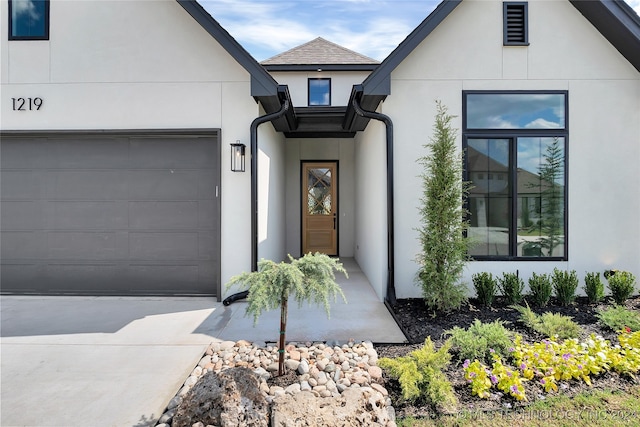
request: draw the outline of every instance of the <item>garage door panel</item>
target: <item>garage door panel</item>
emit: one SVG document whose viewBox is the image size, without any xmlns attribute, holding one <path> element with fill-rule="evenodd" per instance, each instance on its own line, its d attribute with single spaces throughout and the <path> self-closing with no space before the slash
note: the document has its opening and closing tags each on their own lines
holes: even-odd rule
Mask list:
<svg viewBox="0 0 640 427">
<path fill-rule="evenodd" d="M 118 230 L 127 228 L 129 222 L 128 205 L 127 201 L 56 201 L 52 202 L 47 202 L 49 212 L 47 216 L 48 221 L 45 228 L 53 230 Z"/>
<path fill-rule="evenodd" d="M 128 149 L 128 139 L 124 138 L 104 136 L 98 139 L 94 137 L 83 137 L 71 139 L 67 138 L 53 138 L 49 140 L 48 149 L 48 156 L 46 162 L 46 168 L 69 169 L 125 169 L 129 167 L 129 161 L 128 156 L 122 156 Z"/>
<path fill-rule="evenodd" d="M 68 259 L 81 260 L 117 260 L 120 256 L 117 250 L 117 236 L 115 232 L 47 232 L 48 250 L 47 259 L 68 260 Z"/>
<path fill-rule="evenodd" d="M 43 202 L 25 201 L 3 201 L 2 214 L 5 218 L 2 222 L 2 229 L 8 231 L 31 230 L 44 229 L 44 218 L 43 209 L 39 206 Z"/>
<path fill-rule="evenodd" d="M 39 169 L 46 168 L 50 162 L 49 145 L 47 138 L 36 138 L 19 137 L 10 139 L 2 138 L 2 156 L 0 156 L 0 168 L 5 169 Z"/>
<path fill-rule="evenodd" d="M 214 200 L 217 196 L 215 189 L 211 184 L 216 182 L 216 178 L 215 174 L 213 170 L 200 170 L 198 173 L 198 186 L 197 184 L 198 198 L 201 200 Z"/>
<path fill-rule="evenodd" d="M 128 179 L 129 185 L 129 198 L 135 200 L 155 200 L 159 199 L 180 200 L 195 200 L 199 198 L 199 191 L 198 180 L 199 172 L 196 170 L 177 170 L 164 169 L 156 170 L 130 171 Z M 210 191 L 212 180 L 208 183 L 209 191 Z M 213 173 L 209 175 L 213 178 Z"/>
<path fill-rule="evenodd" d="M 140 168 L 178 168 L 192 169 L 199 168 L 211 168 L 215 159 L 215 154 L 210 148 L 208 143 L 201 138 L 174 138 L 168 137 L 161 140 L 146 138 L 131 138 L 130 151 L 130 158 L 131 164 L 135 164 Z M 182 148 L 176 151 L 176 147 Z"/>
<path fill-rule="evenodd" d="M 47 233 L 40 231 L 5 231 L 3 227 L 2 236 L 0 243 L 0 250 L 3 261 L 31 259 L 42 259 L 46 256 L 47 238 Z M 6 276 L 1 276 L 4 288 Z M 1 216 L 4 218 L 4 209 Z"/>
<path fill-rule="evenodd" d="M 83 171 L 49 171 L 46 178 L 47 182 L 47 197 L 51 199 L 64 200 L 81 200 L 85 199 L 94 200 L 128 200 L 128 186 L 126 177 L 121 171 L 113 170 L 85 170 Z"/>
<path fill-rule="evenodd" d="M 130 245 L 130 256 L 135 259 L 154 260 L 186 260 L 198 258 L 198 233 L 183 233 L 147 232 L 141 233 L 133 232 L 129 233 Z"/>
<path fill-rule="evenodd" d="M 46 183 L 46 172 L 41 172 L 29 170 L 8 170 L 3 168 L 2 173 L 2 179 L 0 183 L 0 194 L 3 201 L 12 200 L 27 200 L 38 199 L 44 196 L 46 189 L 43 183 Z M 5 157 L 3 145 L 2 150 L 2 156 Z"/>
<path fill-rule="evenodd" d="M 217 191 L 220 181 L 220 157 L 219 132 L 213 131 L 207 135 L 166 135 L 155 133 L 146 135 L 56 134 L 49 137 L 3 136 L 0 155 L 1 163 L 0 225 L 2 292 L 94 294 L 128 294 L 219 295 L 220 279 L 220 200 Z"/>
<path fill-rule="evenodd" d="M 191 229 L 198 228 L 198 202 L 162 202 L 155 201 L 151 202 L 129 202 L 129 224 L 131 229 L 158 229 L 162 230 Z"/>
<path fill-rule="evenodd" d="M 198 204 L 198 228 L 206 230 L 212 230 L 215 225 L 211 219 L 215 217 L 216 203 L 212 200 L 201 200 Z"/>
</svg>

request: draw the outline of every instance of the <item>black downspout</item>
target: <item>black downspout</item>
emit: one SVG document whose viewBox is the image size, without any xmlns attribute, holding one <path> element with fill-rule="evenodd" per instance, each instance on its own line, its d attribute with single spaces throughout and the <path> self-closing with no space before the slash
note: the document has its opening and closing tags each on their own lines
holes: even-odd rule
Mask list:
<svg viewBox="0 0 640 427">
<path fill-rule="evenodd" d="M 251 264 L 252 271 L 257 271 L 258 255 L 258 157 L 257 153 L 258 147 L 258 141 L 257 130 L 259 125 L 282 117 L 289 110 L 289 100 L 285 98 L 283 103 L 281 99 L 281 107 L 279 111 L 261 116 L 254 119 L 250 126 L 251 180 L 251 237 L 252 241 Z M 228 306 L 233 302 L 247 297 L 249 291 L 242 291 L 228 297 L 223 301 L 223 305 Z"/>
<path fill-rule="evenodd" d="M 393 123 L 390 117 L 384 114 L 365 110 L 361 107 L 359 101 L 362 91 L 359 91 L 353 98 L 353 106 L 355 111 L 359 116 L 384 122 L 386 129 L 386 146 L 387 168 L 387 234 L 388 256 L 388 270 L 386 300 L 389 304 L 396 304 L 396 296 L 394 280 L 394 213 L 393 154 Z"/>
</svg>

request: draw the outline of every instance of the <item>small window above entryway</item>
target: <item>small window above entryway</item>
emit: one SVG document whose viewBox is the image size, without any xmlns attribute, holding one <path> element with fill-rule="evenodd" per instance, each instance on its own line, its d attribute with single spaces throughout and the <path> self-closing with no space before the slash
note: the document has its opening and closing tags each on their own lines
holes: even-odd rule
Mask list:
<svg viewBox="0 0 640 427">
<path fill-rule="evenodd" d="M 527 2 L 503 2 L 503 45 L 508 46 L 525 46 L 529 45 L 528 38 L 528 6 Z"/>
<path fill-rule="evenodd" d="M 308 106 L 331 106 L 331 79 L 325 78 L 309 78 L 308 81 Z"/>
<path fill-rule="evenodd" d="M 49 0 L 9 0 L 8 4 L 9 16 L 9 24 L 8 26 L 9 32 L 8 40 L 49 40 Z"/>
</svg>

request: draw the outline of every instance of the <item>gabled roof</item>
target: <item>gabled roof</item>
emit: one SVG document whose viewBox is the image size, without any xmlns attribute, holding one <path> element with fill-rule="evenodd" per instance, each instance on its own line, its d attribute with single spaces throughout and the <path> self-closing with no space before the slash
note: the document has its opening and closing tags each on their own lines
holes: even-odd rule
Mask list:
<svg viewBox="0 0 640 427">
<path fill-rule="evenodd" d="M 569 0 L 573 6 L 585 16 L 594 26 L 636 69 L 640 71 L 640 18 L 629 5 L 622 0 Z M 363 83 L 364 95 L 380 95 L 385 96 L 390 94 L 390 74 L 463 0 L 444 0 L 438 6 L 381 64 Z"/>
<path fill-rule="evenodd" d="M 581 12 L 608 41 L 640 72 L 640 18 L 631 7 L 625 2 L 621 0 L 601 0 L 597 1 L 575 0 L 570 0 L 574 7 Z"/>
<path fill-rule="evenodd" d="M 206 31 L 251 75 L 251 95 L 258 101 L 260 101 L 267 113 L 271 113 L 280 109 L 280 98 L 283 92 L 278 93 L 278 84 L 273 78 L 229 33 L 195 0 L 176 0 L 202 27 Z"/>
<path fill-rule="evenodd" d="M 345 71 L 364 70 L 369 71 L 375 69 L 379 62 L 371 58 L 329 41 L 321 37 L 317 38 L 260 62 L 268 71 L 296 71 L 315 70 L 319 69 L 326 70 L 338 70 Z"/>
</svg>

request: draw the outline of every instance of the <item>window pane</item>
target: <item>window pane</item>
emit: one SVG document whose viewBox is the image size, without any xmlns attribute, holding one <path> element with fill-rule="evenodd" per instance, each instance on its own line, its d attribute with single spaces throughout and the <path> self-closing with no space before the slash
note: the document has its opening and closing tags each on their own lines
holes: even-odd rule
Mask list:
<svg viewBox="0 0 640 427">
<path fill-rule="evenodd" d="M 498 94 L 488 94 L 468 93 L 466 103 L 467 108 L 466 115 L 466 128 L 471 129 L 565 129 L 565 94 L 522 94 L 518 93 Z"/>
<path fill-rule="evenodd" d="M 39 38 L 46 37 L 46 0 L 12 0 L 12 25 L 11 29 L 12 37 L 30 37 Z"/>
<path fill-rule="evenodd" d="M 468 176 L 473 186 L 469 195 L 470 226 L 468 235 L 478 244 L 470 250 L 470 255 L 509 255 L 509 239 L 511 203 L 509 172 L 509 139 L 468 139 L 466 156 Z"/>
<path fill-rule="evenodd" d="M 518 211 L 517 216 L 518 240 L 518 256 L 559 257 L 564 256 L 564 248 L 565 232 L 564 227 L 565 205 L 564 201 L 565 187 L 565 165 L 564 138 L 556 137 L 545 137 L 541 138 L 519 138 L 517 143 L 518 181 L 517 189 L 518 193 Z"/>
<path fill-rule="evenodd" d="M 309 79 L 309 106 L 318 105 L 322 105 L 326 106 L 330 105 L 330 79 Z"/>
</svg>

